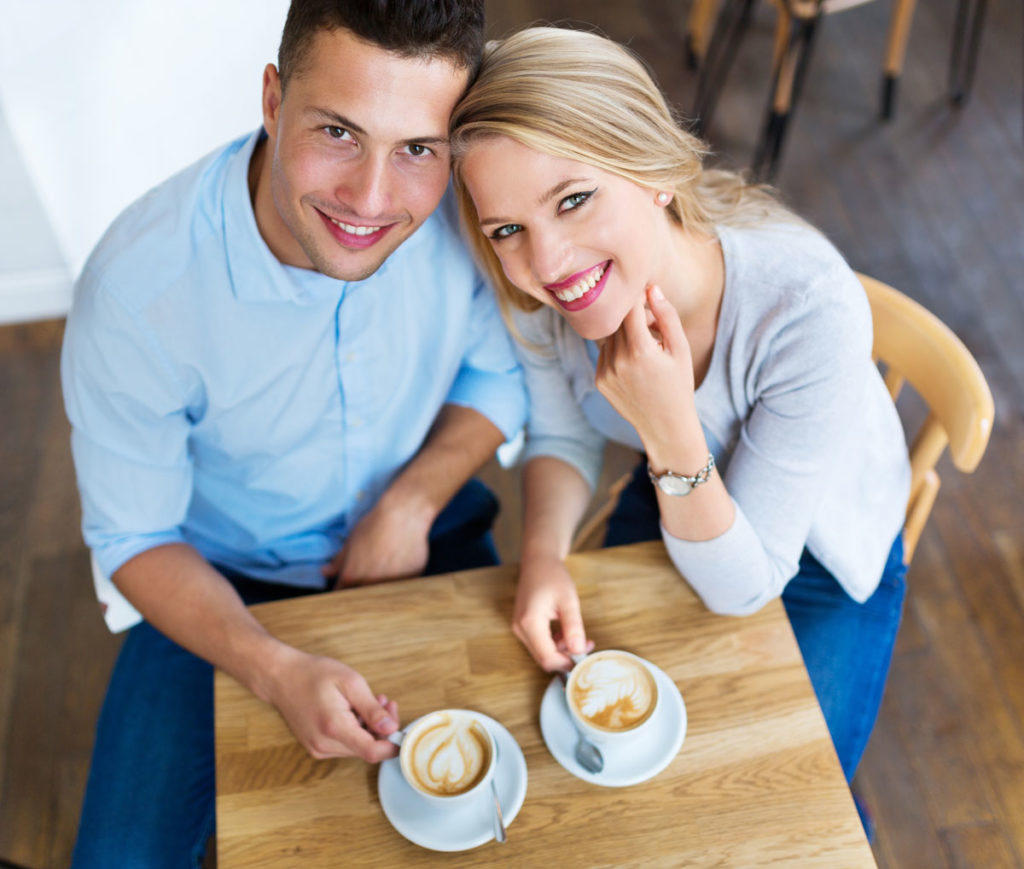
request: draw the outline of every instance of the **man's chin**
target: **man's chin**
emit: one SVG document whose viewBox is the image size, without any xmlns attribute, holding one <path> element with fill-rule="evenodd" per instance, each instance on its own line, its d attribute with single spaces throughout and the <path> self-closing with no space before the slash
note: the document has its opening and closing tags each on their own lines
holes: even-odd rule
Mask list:
<svg viewBox="0 0 1024 869">
<path fill-rule="evenodd" d="M 313 260 L 314 267 L 323 274 L 334 279 L 347 282 L 353 282 L 365 280 L 377 272 L 389 256 L 394 252 L 394 248 L 378 252 L 368 250 L 341 257 L 333 257 L 319 256 Z"/>
</svg>

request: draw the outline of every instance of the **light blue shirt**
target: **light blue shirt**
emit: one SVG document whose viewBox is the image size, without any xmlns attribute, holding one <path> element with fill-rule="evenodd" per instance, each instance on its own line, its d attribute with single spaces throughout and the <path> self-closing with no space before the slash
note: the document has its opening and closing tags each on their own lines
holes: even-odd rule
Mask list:
<svg viewBox="0 0 1024 869">
<path fill-rule="evenodd" d="M 91 255 L 76 286 L 62 354 L 62 378 L 83 511 L 83 534 L 108 577 L 131 557 L 156 545 L 189 542 L 209 560 L 256 578 L 321 588 L 320 566 L 338 551 L 351 529 L 420 448 L 440 408 L 447 403 L 474 408 L 511 438 L 525 421 L 526 401 L 521 375 L 495 303 L 461 242 L 451 195 L 372 277 L 360 282 L 340 282 L 313 271 L 283 266 L 265 245 L 255 223 L 246 180 L 257 133 L 229 144 L 148 193 L 118 218 Z"/>
</svg>

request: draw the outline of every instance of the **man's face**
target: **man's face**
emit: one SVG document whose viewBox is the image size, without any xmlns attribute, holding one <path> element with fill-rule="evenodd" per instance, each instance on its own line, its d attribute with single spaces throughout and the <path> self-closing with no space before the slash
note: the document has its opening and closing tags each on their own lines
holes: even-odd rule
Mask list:
<svg viewBox="0 0 1024 869">
<path fill-rule="evenodd" d="M 407 59 L 355 38 L 348 30 L 321 31 L 315 38 L 303 68 L 291 77 L 283 97 L 276 69 L 271 64 L 264 73 L 264 123 L 268 136 L 257 186 L 255 209 L 260 232 L 276 256 L 285 264 L 314 269 L 339 280 L 354 281 L 370 277 L 437 207 L 449 181 L 448 119 L 467 84 L 468 73 L 445 59 Z"/>
</svg>

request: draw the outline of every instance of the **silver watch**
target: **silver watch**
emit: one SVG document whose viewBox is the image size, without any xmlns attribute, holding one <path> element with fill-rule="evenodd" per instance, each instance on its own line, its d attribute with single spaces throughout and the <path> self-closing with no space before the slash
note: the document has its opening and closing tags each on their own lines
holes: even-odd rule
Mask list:
<svg viewBox="0 0 1024 869">
<path fill-rule="evenodd" d="M 695 487 L 707 482 L 715 465 L 715 461 L 713 455 L 709 453 L 707 464 L 693 476 L 682 475 L 669 470 L 659 475 L 655 474 L 648 463 L 647 468 L 650 481 L 666 494 L 673 496 L 685 496 L 690 494 Z"/>
</svg>

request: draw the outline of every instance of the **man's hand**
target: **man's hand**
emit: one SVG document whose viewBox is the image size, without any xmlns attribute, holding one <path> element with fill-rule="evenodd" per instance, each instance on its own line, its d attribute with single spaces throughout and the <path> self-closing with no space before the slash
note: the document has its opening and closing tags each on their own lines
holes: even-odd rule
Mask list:
<svg viewBox="0 0 1024 869">
<path fill-rule="evenodd" d="M 384 737 L 398 730 L 398 705 L 383 695 L 374 695 L 363 677 L 350 667 L 334 659 L 312 655 L 287 647 L 281 666 L 275 670 L 273 684 L 267 698 L 277 709 L 297 739 L 314 758 L 359 757 L 368 762 L 375 763 L 397 755 L 398 748 Z"/>
<path fill-rule="evenodd" d="M 434 516 L 432 511 L 408 503 L 392 506 L 386 495 L 377 505 L 360 520 L 342 548 L 321 571 L 330 580 L 334 579 L 334 587 L 344 587 L 374 583 L 420 575 L 425 568 L 429 554 L 428 536 Z"/>
</svg>

